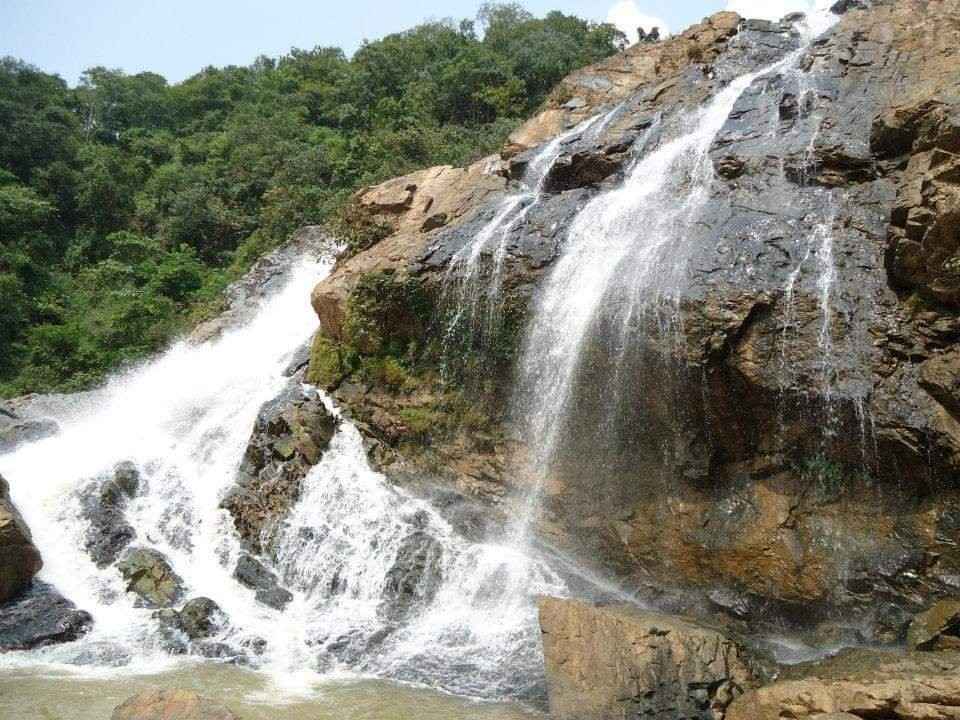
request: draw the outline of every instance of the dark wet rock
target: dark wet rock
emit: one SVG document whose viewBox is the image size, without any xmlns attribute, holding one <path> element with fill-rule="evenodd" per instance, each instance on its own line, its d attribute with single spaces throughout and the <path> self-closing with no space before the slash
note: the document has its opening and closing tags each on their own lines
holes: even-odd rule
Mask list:
<svg viewBox="0 0 960 720">
<path fill-rule="evenodd" d="M 191 644 L 190 649 L 191 654 L 198 655 L 202 657 L 236 665 L 245 665 L 249 664 L 249 659 L 246 654 L 226 643 L 220 642 L 204 641 L 200 641 Z"/>
<path fill-rule="evenodd" d="M 112 720 L 239 720 L 238 716 L 222 705 L 212 700 L 200 696 L 193 691 L 176 689 L 156 689 L 144 691 L 132 697 L 116 708 L 111 716 Z"/>
<path fill-rule="evenodd" d="M 409 614 L 413 609 L 427 604 L 433 599 L 442 580 L 441 573 L 441 566 L 443 551 L 442 545 L 424 529 L 415 531 L 405 538 L 399 549 L 393 565 L 387 573 L 381 608 L 381 612 L 386 618 L 399 619 Z"/>
<path fill-rule="evenodd" d="M 830 11 L 837 15 L 843 15 L 853 10 L 870 8 L 870 0 L 839 0 L 831 6 Z"/>
<path fill-rule="evenodd" d="M 378 629 L 372 633 L 356 630 L 331 638 L 321 638 L 315 643 L 323 646 L 323 652 L 317 660 L 322 669 L 330 669 L 332 660 L 347 666 L 356 667 L 364 661 L 376 655 L 390 636 L 395 632 L 396 628 L 392 626 L 387 626 Z"/>
<path fill-rule="evenodd" d="M 42 567 L 43 563 L 39 552 L 33 543 L 30 531 L 21 515 L 10 497 L 9 484 L 0 476 L 0 603 L 6 602 L 16 597 L 27 588 L 33 578 Z"/>
<path fill-rule="evenodd" d="M 137 595 L 141 603 L 148 607 L 165 608 L 172 606 L 182 598 L 184 592 L 183 581 L 174 571 L 166 557 L 158 551 L 147 548 L 135 548 L 128 551 L 116 566 L 127 583 L 127 590 Z"/>
<path fill-rule="evenodd" d="M 76 640 L 90 630 L 93 624 L 92 616 L 88 612 L 80 610 L 48 584 L 34 580 L 28 589 L 15 599 L 0 606 L 0 651 L 24 650 Z"/>
<path fill-rule="evenodd" d="M 140 486 L 140 473 L 132 462 L 119 463 L 111 476 L 92 482 L 81 494 L 81 503 L 83 515 L 89 524 L 85 534 L 85 547 L 97 566 L 103 568 L 115 562 L 119 555 L 136 537 L 135 529 L 126 521 L 124 513 L 128 501 L 136 495 Z"/>
<path fill-rule="evenodd" d="M 302 480 L 313 466 L 319 462 L 336 432 L 338 421 L 327 409 L 317 393 L 311 389 L 303 389 L 301 376 L 295 376 L 277 398 L 264 405 L 258 416 L 238 474 L 236 485 L 221 503 L 231 514 L 244 545 L 253 552 L 261 552 L 289 510 L 299 498 Z"/>
<path fill-rule="evenodd" d="M 56 434 L 60 428 L 54 420 L 46 418 L 38 418 L 22 417 L 11 410 L 5 410 L 0 406 L 0 453 L 5 453 L 13 450 L 21 445 L 39 440 Z"/>
<path fill-rule="evenodd" d="M 237 566 L 234 572 L 234 578 L 243 585 L 255 591 L 255 597 L 258 602 L 281 611 L 294 598 L 289 591 L 281 587 L 275 574 L 266 568 L 261 562 L 249 555 L 244 554 L 239 558 Z"/>
<path fill-rule="evenodd" d="M 226 616 L 217 604 L 208 598 L 193 598 L 184 605 L 179 614 L 180 624 L 186 634 L 193 640 L 210 637 L 218 633 L 227 623 Z"/>
</svg>

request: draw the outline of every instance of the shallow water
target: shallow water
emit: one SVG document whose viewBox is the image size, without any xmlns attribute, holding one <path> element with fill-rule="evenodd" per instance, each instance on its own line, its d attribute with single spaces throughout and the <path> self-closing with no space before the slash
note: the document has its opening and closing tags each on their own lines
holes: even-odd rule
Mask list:
<svg viewBox="0 0 960 720">
<path fill-rule="evenodd" d="M 378 680 L 328 680 L 317 684 L 309 695 L 290 697 L 271 685 L 265 675 L 234 666 L 209 663 L 198 663 L 165 674 L 125 677 L 120 673 L 97 678 L 23 671 L 0 671 L 0 717 L 4 720 L 109 720 L 114 708 L 137 692 L 157 687 L 190 689 L 224 703 L 243 720 L 542 720 L 545 715 L 517 704 L 473 701 L 427 689 Z"/>
</svg>

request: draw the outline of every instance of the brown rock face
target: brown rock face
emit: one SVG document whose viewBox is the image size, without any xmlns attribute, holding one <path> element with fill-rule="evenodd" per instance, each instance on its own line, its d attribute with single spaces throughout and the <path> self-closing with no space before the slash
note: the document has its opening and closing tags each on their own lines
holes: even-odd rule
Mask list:
<svg viewBox="0 0 960 720">
<path fill-rule="evenodd" d="M 24 590 L 41 568 L 43 563 L 39 552 L 33 544 L 29 530 L 9 496 L 9 487 L 6 481 L 0 476 L 0 604 L 15 597 Z"/>
<path fill-rule="evenodd" d="M 960 704 L 960 654 L 955 652 L 898 654 L 873 651 L 849 651 L 813 667 L 802 666 L 790 671 L 786 679 L 747 693 L 733 702 L 726 715 L 727 720 L 798 720 L 843 717 L 864 720 L 875 718 L 894 720 L 945 720 L 958 717 L 957 709 Z"/>
<path fill-rule="evenodd" d="M 960 600 L 941 600 L 925 611 L 917 615 L 911 623 L 907 635 L 907 644 L 910 649 L 921 650 L 960 649 Z"/>
<path fill-rule="evenodd" d="M 202 697 L 191 691 L 174 689 L 158 689 L 141 693 L 131 698 L 115 709 L 111 720 L 239 720 L 238 716 L 225 707 L 211 700 Z"/>
<path fill-rule="evenodd" d="M 681 718 L 685 720 L 718 720 L 724 717 L 727 704 L 755 683 L 756 670 L 738 644 L 718 631 L 679 618 L 644 612 L 628 606 L 596 606 L 578 601 L 543 598 L 540 603 L 540 621 L 542 630 L 551 716 L 557 720 L 620 720 L 624 718 Z"/>
</svg>

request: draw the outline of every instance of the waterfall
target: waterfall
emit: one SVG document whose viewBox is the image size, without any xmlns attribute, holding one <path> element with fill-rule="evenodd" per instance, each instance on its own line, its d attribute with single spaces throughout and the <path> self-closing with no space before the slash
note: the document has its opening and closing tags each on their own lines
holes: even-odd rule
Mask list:
<svg viewBox="0 0 960 720">
<path fill-rule="evenodd" d="M 620 188 L 595 197 L 575 218 L 559 259 L 554 266 L 536 304 L 519 368 L 521 410 L 526 436 L 539 439 L 531 460 L 532 468 L 549 469 L 569 418 L 571 395 L 595 324 L 606 303 L 615 314 L 623 335 L 638 318 L 676 300 L 684 268 L 684 236 L 709 196 L 714 169 L 707 153 L 739 97 L 755 80 L 796 60 L 796 53 L 776 65 L 735 79 L 689 120 L 687 130 L 638 161 Z"/>
<path fill-rule="evenodd" d="M 125 512 L 137 535 L 134 544 L 162 551 L 187 588 L 184 598 L 209 597 L 222 608 L 230 622 L 214 640 L 238 651 L 266 643 L 262 655 L 246 653 L 247 661 L 270 678 L 285 697 L 306 693 L 323 677 L 370 675 L 423 683 L 469 696 L 542 698 L 542 674 L 534 598 L 538 593 L 565 595 L 565 581 L 544 561 L 510 547 L 465 539 L 428 503 L 394 487 L 370 468 L 358 430 L 344 419 L 320 463 L 304 479 L 301 499 L 284 522 L 270 557 L 261 558 L 294 595 L 284 612 L 263 605 L 232 577 L 241 548 L 230 518 L 219 503 L 233 485 L 259 408 L 290 384 L 286 371 L 295 352 L 305 344 L 317 322 L 308 302 L 311 288 L 330 271 L 333 261 L 302 259 L 291 268 L 282 287 L 259 307 L 252 319 L 215 340 L 197 344 L 179 342 L 158 358 L 114 377 L 103 389 L 66 399 L 57 415 L 60 433 L 0 456 L 0 474 L 6 477 L 46 562 L 40 577 L 94 616 L 94 629 L 78 642 L 0 656 L 0 668 L 55 667 L 81 675 L 156 673 L 191 659 L 168 654 L 152 610 L 138 606 L 115 567 L 97 568 L 84 549 L 85 520 L 79 499 L 83 488 L 122 461 L 132 461 L 141 473 L 141 488 Z"/>
<path fill-rule="evenodd" d="M 540 203 L 550 171 L 562 154 L 565 146 L 580 136 L 598 137 L 621 107 L 617 106 L 607 112 L 594 115 L 545 143 L 530 160 L 521 180 L 519 189 L 503 199 L 488 222 L 480 229 L 470 242 L 453 255 L 447 267 L 443 284 L 444 290 L 441 306 L 453 308 L 444 333 L 448 357 L 454 352 L 454 339 L 464 332 L 468 345 L 478 340 L 482 346 L 486 345 L 497 329 L 502 308 L 502 285 L 504 265 L 507 255 L 510 233 L 522 224 L 532 209 Z M 492 256 L 492 266 L 487 277 L 483 275 L 484 255 Z"/>
</svg>

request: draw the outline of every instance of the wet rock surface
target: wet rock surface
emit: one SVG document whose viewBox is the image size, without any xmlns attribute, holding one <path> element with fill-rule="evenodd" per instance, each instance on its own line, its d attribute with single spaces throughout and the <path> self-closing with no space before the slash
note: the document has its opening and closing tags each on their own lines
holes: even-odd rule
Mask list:
<svg viewBox="0 0 960 720">
<path fill-rule="evenodd" d="M 230 512 L 243 543 L 252 552 L 259 553 L 268 545 L 280 522 L 299 498 L 302 480 L 313 466 L 319 462 L 338 428 L 338 421 L 326 408 L 316 391 L 302 388 L 302 373 L 294 376 L 281 394 L 262 408 L 257 419 L 239 471 L 236 485 L 221 505 Z"/>
<path fill-rule="evenodd" d="M 60 429 L 55 421 L 45 418 L 25 417 L 13 409 L 9 403 L 1 403 L 0 408 L 0 453 L 8 452 L 25 443 L 32 442 L 53 435 Z"/>
<path fill-rule="evenodd" d="M 138 596 L 141 603 L 148 607 L 164 608 L 174 605 L 182 598 L 184 591 L 182 579 L 175 572 L 166 557 L 158 551 L 148 548 L 131 548 L 116 565 L 127 584 L 127 590 Z"/>
<path fill-rule="evenodd" d="M 34 580 L 29 587 L 15 599 L 0 605 L 0 651 L 25 650 L 76 640 L 83 635 L 92 627 L 93 621 L 89 613 L 78 609 L 48 584 Z"/>
<path fill-rule="evenodd" d="M 741 646 L 718 630 L 676 617 L 644 612 L 632 606 L 598 606 L 578 601 L 544 598 L 539 603 L 551 716 L 559 720 L 613 720 L 617 718 L 682 718 L 692 720 L 716 720 L 724 717 L 728 705 L 744 691 L 756 685 L 762 674 Z"/>
<path fill-rule="evenodd" d="M 4 603 L 16 597 L 29 585 L 31 580 L 42 567 L 42 560 L 39 552 L 33 543 L 30 531 L 11 499 L 7 481 L 0 477 L 0 603 Z"/>
<path fill-rule="evenodd" d="M 139 472 L 133 463 L 126 462 L 118 464 L 111 476 L 93 481 L 81 494 L 82 512 L 89 525 L 85 535 L 85 548 L 99 568 L 105 567 L 116 561 L 122 551 L 136 538 L 136 530 L 126 521 L 124 512 L 128 502 L 138 493 L 140 482 Z"/>
<path fill-rule="evenodd" d="M 247 587 L 255 591 L 255 597 L 258 602 L 278 610 L 283 610 L 293 597 L 291 593 L 280 585 L 277 576 L 265 567 L 262 563 L 252 556 L 244 554 L 239 559 L 234 572 L 234 578 Z"/>
</svg>

